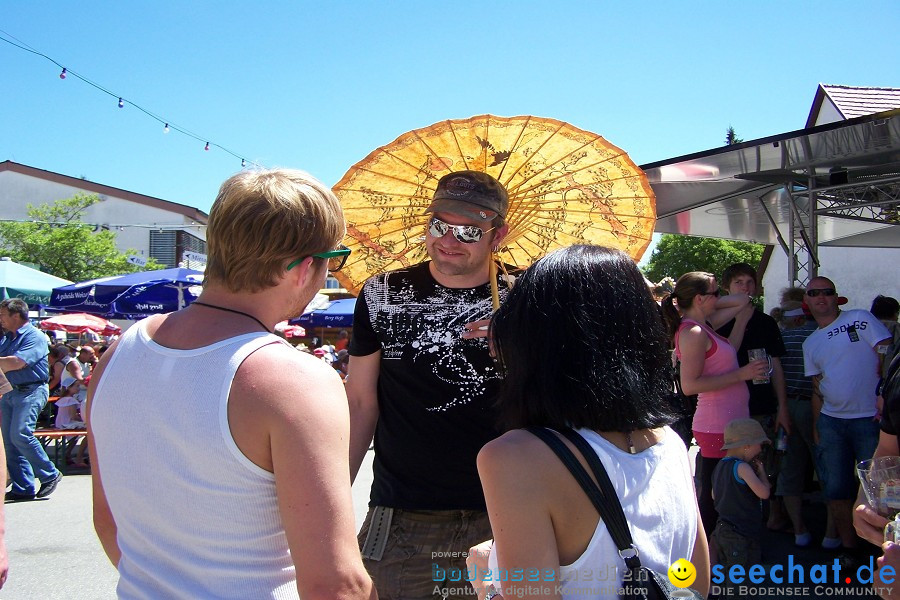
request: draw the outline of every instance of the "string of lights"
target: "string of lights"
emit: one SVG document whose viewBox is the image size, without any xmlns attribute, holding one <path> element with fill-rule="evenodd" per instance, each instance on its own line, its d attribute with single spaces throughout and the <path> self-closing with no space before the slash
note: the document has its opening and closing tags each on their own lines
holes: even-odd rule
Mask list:
<svg viewBox="0 0 900 600">
<path fill-rule="evenodd" d="M 117 230 L 122 231 L 126 228 L 139 228 L 163 231 L 174 230 L 183 230 L 194 229 L 199 230 L 208 226 L 203 223 L 193 222 L 189 224 L 184 223 L 170 224 L 148 223 L 143 224 L 131 223 L 123 223 L 119 224 L 109 223 L 97 223 L 62 221 L 49 221 L 26 219 L 0 219 L 0 223 L 26 223 L 36 225 L 48 225 L 56 227 L 81 227 L 90 228 L 96 231 L 107 229 L 108 230 Z"/>
<path fill-rule="evenodd" d="M 204 144 L 204 150 L 208 151 L 214 147 L 240 160 L 242 168 L 252 165 L 258 167 L 263 166 L 250 160 L 219 144 L 212 141 L 207 137 L 202 136 L 176 124 L 171 121 L 152 112 L 80 74 L 64 66 L 56 60 L 16 38 L 7 32 L 0 30 L 0 41 L 19 49 L 43 58 L 60 68 L 59 79 L 64 80 L 71 75 L 101 92 L 117 100 L 117 105 L 121 110 L 126 104 L 138 110 L 159 123 L 163 125 L 163 133 L 168 133 L 173 130 Z"/>
</svg>

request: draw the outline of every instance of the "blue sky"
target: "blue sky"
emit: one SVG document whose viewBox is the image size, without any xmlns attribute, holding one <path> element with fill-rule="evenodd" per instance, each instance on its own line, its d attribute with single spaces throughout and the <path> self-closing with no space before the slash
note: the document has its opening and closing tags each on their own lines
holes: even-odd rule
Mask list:
<svg viewBox="0 0 900 600">
<path fill-rule="evenodd" d="M 900 6 L 896 0 L 845 2 L 563 2 L 305 2 L 161 1 L 153 2 L 6 2 L 0 10 L 0 36 L 28 45 L 105 88 L 180 127 L 262 165 L 302 168 L 333 185 L 353 163 L 407 131 L 441 120 L 483 114 L 550 116 L 604 136 L 641 164 L 721 146 L 729 124 L 746 140 L 803 128 L 818 83 L 900 87 L 897 36 Z M 173 131 L 165 135 L 159 122 L 70 76 L 61 81 L 58 66 L 0 41 L 0 158 L 208 210 L 220 183 L 240 168 L 240 159 Z"/>
</svg>

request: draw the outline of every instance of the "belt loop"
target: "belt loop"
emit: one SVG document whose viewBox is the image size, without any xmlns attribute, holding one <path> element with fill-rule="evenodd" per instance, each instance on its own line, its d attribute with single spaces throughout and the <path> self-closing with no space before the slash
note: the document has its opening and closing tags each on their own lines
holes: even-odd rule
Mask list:
<svg viewBox="0 0 900 600">
<path fill-rule="evenodd" d="M 388 539 L 388 536 L 393 516 L 394 509 L 390 507 L 376 506 L 373 509 L 368 533 L 362 547 L 361 553 L 363 558 L 375 561 L 381 561 Z"/>
</svg>

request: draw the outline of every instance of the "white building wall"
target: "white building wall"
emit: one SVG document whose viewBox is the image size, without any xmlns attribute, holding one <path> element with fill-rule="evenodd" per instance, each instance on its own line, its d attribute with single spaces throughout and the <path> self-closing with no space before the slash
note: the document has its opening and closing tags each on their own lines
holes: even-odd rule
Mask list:
<svg viewBox="0 0 900 600">
<path fill-rule="evenodd" d="M 822 103 L 813 126 L 815 126 L 837 122 L 845 120 L 844 118 L 830 99 L 826 97 Z"/>
<path fill-rule="evenodd" d="M 116 245 L 121 252 L 132 248 L 140 255 L 149 257 L 150 243 L 150 233 L 154 226 L 167 229 L 180 228 L 205 241 L 205 228 L 184 215 L 175 212 L 100 193 L 102 201 L 88 208 L 82 218 L 83 222 L 110 226 L 116 236 Z M 55 201 L 71 197 L 79 193 L 88 194 L 94 193 L 71 186 L 11 171 L 2 171 L 0 175 L 0 219 L 9 220 L 28 219 L 27 205 L 51 204 Z"/>
<path fill-rule="evenodd" d="M 819 252 L 820 265 L 818 273 L 834 281 L 839 294 L 848 298 L 849 303 L 842 308 L 869 310 L 874 297 L 880 294 L 900 299 L 900 249 L 833 247 L 820 247 Z M 789 286 L 787 257 L 781 249 L 776 247 L 772 255 L 763 279 L 765 294 L 765 309 L 766 313 L 779 304 L 781 291 Z"/>
</svg>

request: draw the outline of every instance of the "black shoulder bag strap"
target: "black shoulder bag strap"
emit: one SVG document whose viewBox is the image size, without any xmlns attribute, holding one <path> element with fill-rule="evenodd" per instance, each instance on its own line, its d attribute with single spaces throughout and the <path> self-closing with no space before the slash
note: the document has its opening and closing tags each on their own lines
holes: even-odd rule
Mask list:
<svg viewBox="0 0 900 600">
<path fill-rule="evenodd" d="M 570 471 L 592 502 L 606 526 L 616 547 L 629 569 L 641 568 L 640 560 L 631 535 L 623 509 L 607 473 L 595 451 L 583 437 L 571 429 L 566 429 L 561 431 L 582 453 L 600 485 L 595 484 L 574 454 L 552 431 L 541 427 L 528 427 L 529 431 L 548 445 Z"/>
</svg>

